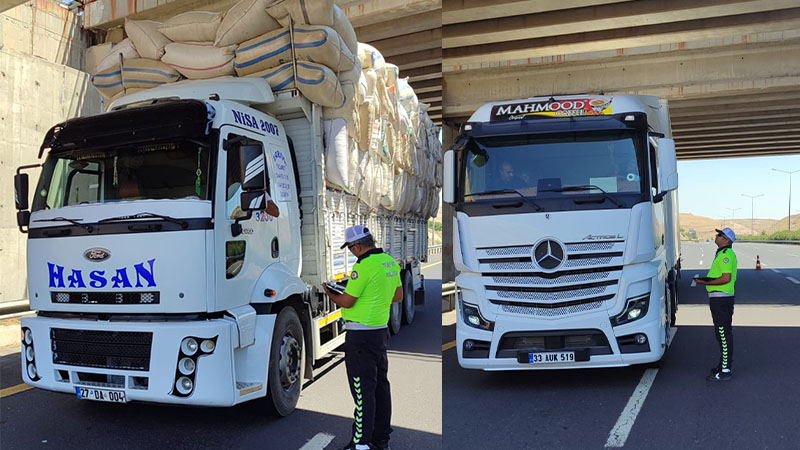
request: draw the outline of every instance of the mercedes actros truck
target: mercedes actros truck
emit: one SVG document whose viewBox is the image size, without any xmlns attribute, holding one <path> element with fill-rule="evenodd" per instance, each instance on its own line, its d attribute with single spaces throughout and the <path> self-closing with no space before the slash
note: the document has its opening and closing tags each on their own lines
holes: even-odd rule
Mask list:
<svg viewBox="0 0 800 450">
<path fill-rule="evenodd" d="M 464 368 L 490 370 L 558 369 L 623 366 L 660 361 L 669 345 L 678 304 L 677 281 L 680 274 L 680 255 L 677 198 L 678 175 L 667 102 L 656 97 L 625 95 L 582 95 L 534 98 L 483 105 L 464 125 L 454 147 L 444 155 L 444 200 L 455 206 L 453 259 L 457 270 L 457 350 L 459 363 Z"/>
</svg>

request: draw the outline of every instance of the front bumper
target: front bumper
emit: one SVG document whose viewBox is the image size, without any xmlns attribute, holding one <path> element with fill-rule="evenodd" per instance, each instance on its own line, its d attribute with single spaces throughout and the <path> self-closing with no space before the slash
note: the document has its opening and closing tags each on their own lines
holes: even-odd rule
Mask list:
<svg viewBox="0 0 800 450">
<path fill-rule="evenodd" d="M 43 317 L 22 318 L 21 327 L 30 329 L 33 343 L 37 376 L 33 379 L 28 375 L 26 356 L 22 357 L 23 380 L 31 386 L 76 395 L 76 388 L 83 387 L 124 391 L 128 401 L 134 401 L 211 406 L 229 406 L 234 404 L 238 394 L 235 387 L 232 349 L 238 337 L 235 321 L 227 318 L 181 322 L 113 322 L 90 320 L 77 320 Z M 139 370 L 101 367 L 93 366 L 57 363 L 65 359 L 54 357 L 54 346 L 51 337 L 51 329 L 89 331 L 114 332 L 152 333 L 149 356 L 148 368 Z M 179 374 L 177 370 L 181 342 L 187 335 L 203 339 L 216 339 L 216 346 L 213 352 L 197 357 L 194 375 L 194 388 L 188 396 L 175 395 L 174 385 Z M 109 358 L 100 364 L 114 365 L 113 359 Z M 84 342 L 69 351 L 84 345 L 92 345 Z M 90 358 L 73 358 L 91 362 Z M 120 356 L 125 353 L 120 345 Z"/>
</svg>

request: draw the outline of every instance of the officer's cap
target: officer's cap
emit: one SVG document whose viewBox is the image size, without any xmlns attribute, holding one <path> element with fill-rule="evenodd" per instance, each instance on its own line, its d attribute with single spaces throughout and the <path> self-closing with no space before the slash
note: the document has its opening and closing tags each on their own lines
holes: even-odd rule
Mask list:
<svg viewBox="0 0 800 450">
<path fill-rule="evenodd" d="M 361 225 L 355 225 L 346 229 L 345 238 L 345 243 L 339 248 L 343 249 L 348 246 L 352 244 L 352 243 L 368 236 L 372 236 L 369 230 L 365 226 Z"/>
</svg>

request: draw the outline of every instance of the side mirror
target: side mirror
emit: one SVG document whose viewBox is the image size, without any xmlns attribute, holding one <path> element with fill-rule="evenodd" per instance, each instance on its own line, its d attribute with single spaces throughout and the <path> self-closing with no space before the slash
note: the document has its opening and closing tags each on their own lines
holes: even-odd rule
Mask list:
<svg viewBox="0 0 800 450">
<path fill-rule="evenodd" d="M 246 212 L 254 211 L 258 211 L 265 210 L 267 207 L 266 196 L 264 191 L 252 191 L 250 192 L 243 192 L 240 197 L 241 209 Z"/>
<path fill-rule="evenodd" d="M 678 176 L 676 155 L 675 140 L 663 138 L 658 140 L 658 145 L 660 178 L 659 182 L 662 192 L 672 191 L 678 188 Z"/>
<path fill-rule="evenodd" d="M 28 174 L 23 174 L 19 173 L 14 176 L 14 191 L 16 210 L 27 210 L 29 207 L 28 196 L 29 198 L 29 179 Z"/>
<path fill-rule="evenodd" d="M 443 160 L 443 201 L 447 203 L 454 203 L 455 191 L 455 181 L 454 152 L 453 150 L 449 150 L 444 153 Z"/>
<path fill-rule="evenodd" d="M 265 161 L 263 149 L 261 145 L 243 145 L 239 147 L 241 168 L 240 169 L 243 182 L 242 187 L 244 191 L 263 191 L 265 188 Z M 244 210 L 245 203 L 241 203 Z"/>
</svg>

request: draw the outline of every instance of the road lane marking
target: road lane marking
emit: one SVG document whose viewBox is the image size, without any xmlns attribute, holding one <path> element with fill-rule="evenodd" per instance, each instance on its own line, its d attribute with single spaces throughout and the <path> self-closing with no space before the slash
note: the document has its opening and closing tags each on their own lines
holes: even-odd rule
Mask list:
<svg viewBox="0 0 800 450">
<path fill-rule="evenodd" d="M 442 345 L 442 351 L 445 351 L 455 347 L 456 345 L 456 341 L 451 341 Z"/>
<path fill-rule="evenodd" d="M 658 372 L 658 368 L 648 368 L 644 373 L 640 381 L 621 414 L 616 424 L 609 434 L 605 447 L 608 448 L 619 448 L 623 447 L 652 385 Z"/>
<path fill-rule="evenodd" d="M 0 398 L 2 398 L 21 392 L 32 389 L 32 386 L 22 383 L 24 384 L 20 384 L 6 388 L 0 390 Z"/>
<path fill-rule="evenodd" d="M 769 269 L 775 273 L 781 273 L 779 270 L 775 269 Z"/>
<path fill-rule="evenodd" d="M 440 262 L 433 263 L 425 266 L 422 266 L 422 269 L 424 269 L 435 266 L 439 264 L 442 264 L 442 261 L 438 261 Z"/>
<path fill-rule="evenodd" d="M 334 438 L 336 436 L 332 435 L 323 433 L 319 433 L 315 436 L 298 450 L 321 450 L 327 447 Z"/>
<path fill-rule="evenodd" d="M 795 284 L 800 284 L 800 281 L 792 277 L 786 277 L 787 279 Z"/>
<path fill-rule="evenodd" d="M 703 261 L 701 260 L 700 259 L 699 265 L 702 266 L 703 265 Z"/>
</svg>

